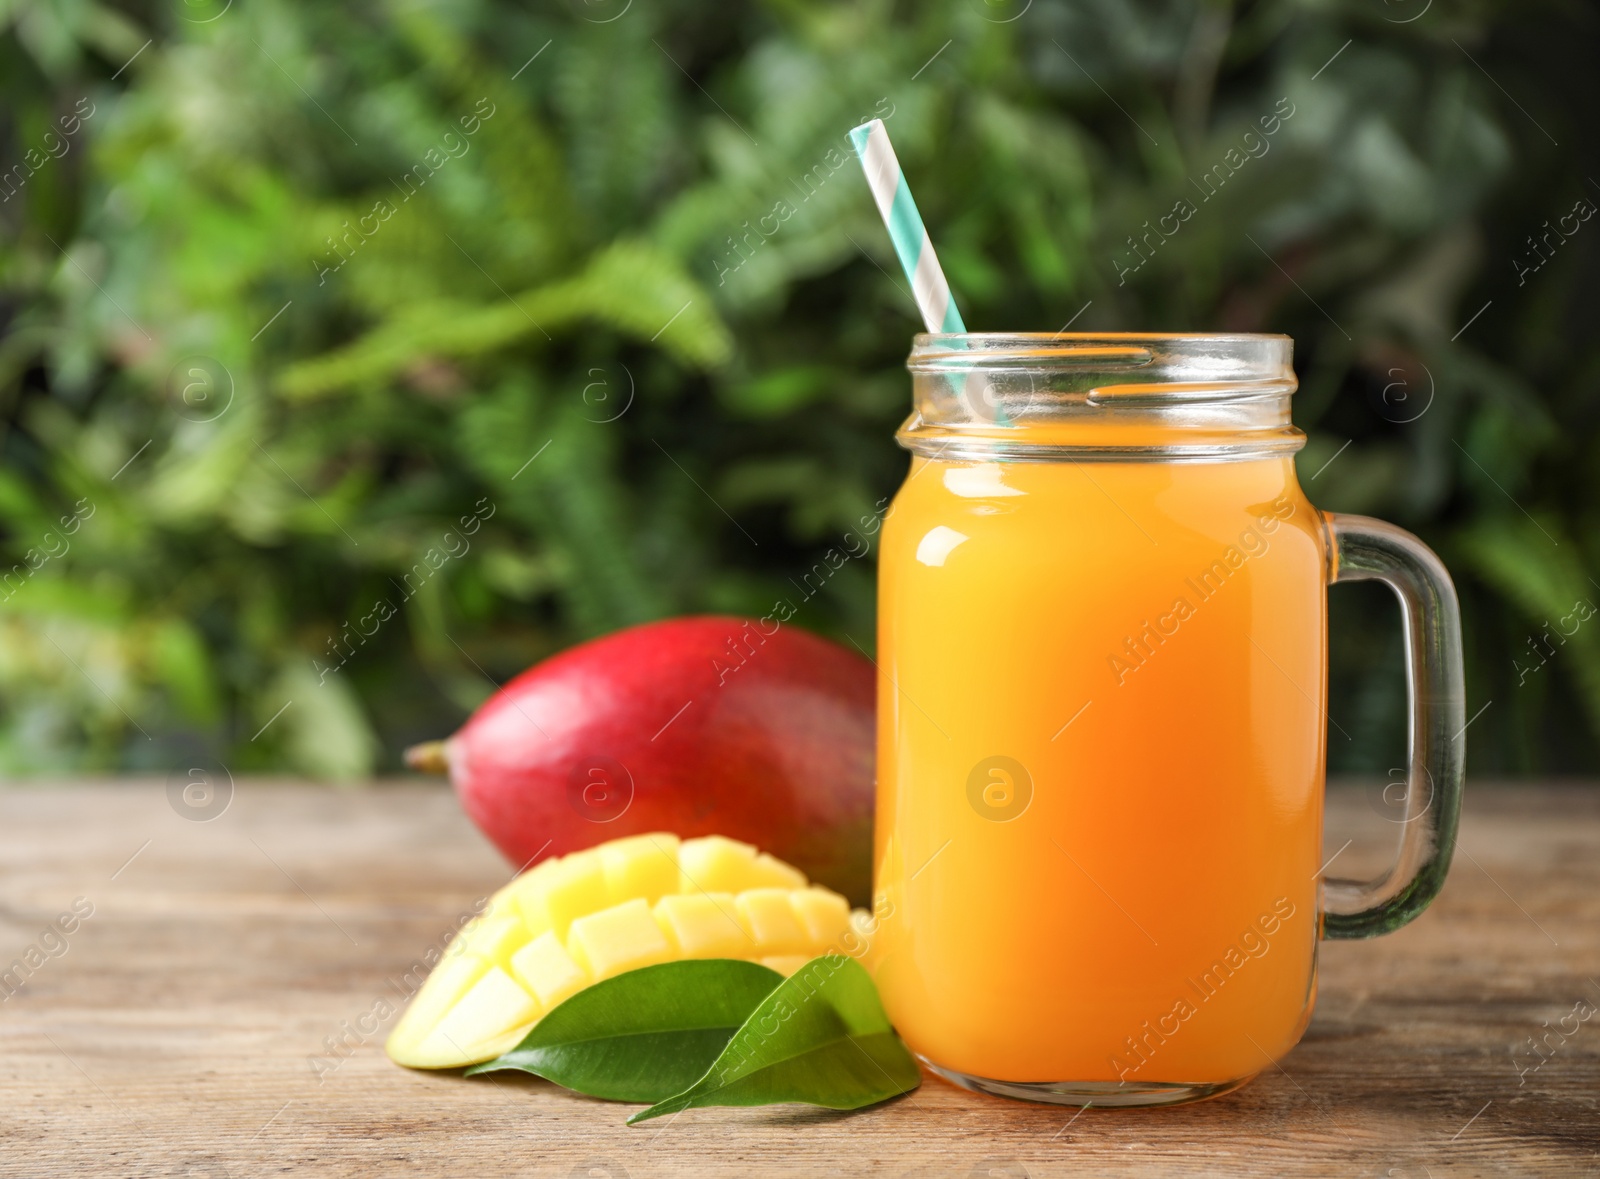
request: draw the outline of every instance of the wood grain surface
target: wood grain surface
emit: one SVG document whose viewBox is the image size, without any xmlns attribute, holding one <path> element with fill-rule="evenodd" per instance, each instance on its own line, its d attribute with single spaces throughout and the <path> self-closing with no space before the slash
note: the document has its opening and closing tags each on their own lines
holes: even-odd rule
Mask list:
<svg viewBox="0 0 1600 1179">
<path fill-rule="evenodd" d="M 226 812 L 204 824 L 179 817 L 160 781 L 0 790 L 0 965 L 39 945 L 43 964 L 0 1007 L 0 1175 L 251 1177 L 266 1174 L 483 1176 L 814 1175 L 1257 1175 L 1290 1176 L 1600 1175 L 1600 1018 L 1563 1037 L 1556 1029 L 1580 1002 L 1600 1002 L 1600 788 L 1470 786 L 1459 852 L 1444 895 L 1416 924 L 1380 941 L 1323 945 L 1320 1001 L 1308 1035 L 1284 1063 L 1229 1097 L 1161 1111 L 1079 1112 L 973 1095 L 930 1078 L 911 1096 L 853 1116 L 799 1107 L 697 1110 L 630 1130 L 622 1107 L 574 1096 L 539 1080 L 411 1073 L 383 1056 L 381 1018 L 406 970 L 508 872 L 442 788 L 406 784 L 345 792 L 288 783 L 241 781 Z M 1395 834 L 1369 788 L 1333 792 L 1326 843 L 1345 873 L 1382 863 Z M 94 911 L 60 944 L 44 931 L 79 898 Z"/>
</svg>

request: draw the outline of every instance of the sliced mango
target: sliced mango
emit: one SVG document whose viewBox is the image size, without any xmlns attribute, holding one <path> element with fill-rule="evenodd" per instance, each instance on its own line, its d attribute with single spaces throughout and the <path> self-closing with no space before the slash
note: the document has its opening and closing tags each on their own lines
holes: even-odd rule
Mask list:
<svg viewBox="0 0 1600 1179">
<path fill-rule="evenodd" d="M 625 838 L 538 865 L 497 892 L 482 916 L 465 928 L 417 993 L 387 1041 L 387 1052 L 397 1063 L 420 1068 L 458 1067 L 492 1059 L 516 1044 L 539 1018 L 584 987 L 630 970 L 678 959 L 723 957 L 757 961 L 788 976 L 818 954 L 860 947 L 851 930 L 860 928 L 843 897 L 809 883 L 798 870 L 746 844 L 719 836 L 685 840 L 664 832 Z"/>
<path fill-rule="evenodd" d="M 389 1045 L 401 1044 L 407 1046 L 409 1061 L 415 1067 L 450 1067 L 445 1061 L 455 1058 L 460 1053 L 448 1050 L 438 1063 L 427 1063 L 431 1058 L 421 1050 L 430 1033 L 450 1010 L 485 973 L 490 964 L 474 955 L 454 952 L 453 944 L 413 998 L 390 1035 Z"/>
<path fill-rule="evenodd" d="M 711 891 L 737 892 L 758 887 L 804 888 L 808 881 L 798 870 L 747 844 L 720 836 L 711 836 L 682 842 L 679 853 L 681 881 L 678 892 Z"/>
<path fill-rule="evenodd" d="M 805 929 L 805 936 L 811 944 L 833 944 L 843 940 L 850 925 L 851 912 L 848 903 L 842 896 L 824 888 L 812 887 L 791 892 L 789 900 L 796 917 Z"/>
<path fill-rule="evenodd" d="M 588 972 L 573 960 L 560 940 L 551 932 L 540 935 L 512 957 L 512 974 L 548 1008 L 552 1008 L 590 983 Z"/>
<path fill-rule="evenodd" d="M 748 957 L 749 937 L 739 919 L 734 893 L 729 892 L 687 893 L 663 897 L 655 907 L 654 913 L 663 930 L 673 939 L 679 957 L 687 959 Z"/>
<path fill-rule="evenodd" d="M 613 895 L 607 882 L 605 868 L 598 851 L 593 850 L 571 854 L 558 862 L 558 869 L 552 871 L 541 892 L 547 919 L 547 928 L 564 939 L 574 919 L 627 898 Z"/>
<path fill-rule="evenodd" d="M 642 898 L 635 898 L 577 919 L 572 924 L 567 946 L 574 960 L 593 979 L 608 978 L 627 971 L 666 961 L 674 957 L 674 948 L 667 938 L 647 901 Z"/>
<path fill-rule="evenodd" d="M 680 841 L 676 836 L 663 834 L 647 834 L 612 841 L 597 848 L 605 871 L 608 889 L 613 896 L 621 898 L 639 897 L 653 904 L 662 897 L 679 891 L 680 874 L 679 859 Z"/>
<path fill-rule="evenodd" d="M 757 888 L 738 894 L 735 899 L 742 926 L 751 942 L 770 952 L 796 953 L 803 950 L 808 941 L 791 904 L 789 890 L 776 888 Z"/>
<path fill-rule="evenodd" d="M 490 966 L 482 977 L 452 1006 L 419 1046 L 420 1054 L 433 1059 L 447 1059 L 463 1051 L 494 1050 L 497 1055 L 515 1045 L 543 1012 L 540 1003 L 497 966 Z"/>
<path fill-rule="evenodd" d="M 504 967 L 513 953 L 528 940 L 526 927 L 515 913 L 510 911 L 501 914 L 487 913 L 466 927 L 452 947 L 452 952 L 475 955 L 484 960 Z"/>
</svg>

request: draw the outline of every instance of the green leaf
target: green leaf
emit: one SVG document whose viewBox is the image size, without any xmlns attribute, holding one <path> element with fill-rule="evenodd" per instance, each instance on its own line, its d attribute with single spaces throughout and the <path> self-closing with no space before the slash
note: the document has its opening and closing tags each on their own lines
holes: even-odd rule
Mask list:
<svg viewBox="0 0 1600 1179">
<path fill-rule="evenodd" d="M 658 1102 L 685 1089 L 700 1078 L 759 1004 L 782 980 L 781 974 L 755 963 L 726 959 L 675 961 L 632 971 L 581 990 L 544 1017 L 517 1046 L 496 1059 L 467 1070 L 467 1075 L 514 1068 L 541 1076 L 586 1095 L 622 1101 Z"/>
<path fill-rule="evenodd" d="M 732 353 L 732 336 L 713 308 L 710 299 L 673 258 L 645 242 L 628 240 L 613 242 L 577 274 L 489 305 L 454 299 L 416 300 L 355 342 L 287 368 L 279 390 L 293 401 L 317 398 L 342 389 L 389 380 L 423 357 L 476 358 L 521 342 L 601 322 L 670 354 L 687 365 L 709 370 L 725 363 Z"/>
<path fill-rule="evenodd" d="M 629 1125 L 694 1107 L 719 1105 L 740 1106 L 801 1102 L 837 1109 L 858 1109 L 913 1090 L 921 1083 L 919 1067 L 891 1027 L 870 977 L 857 961 L 837 954 L 813 959 L 768 995 L 738 1030 L 704 1076 L 686 1090 L 630 1117 Z"/>
<path fill-rule="evenodd" d="M 1546 647 L 1553 642 L 1552 627 L 1560 636 L 1559 646 L 1568 649 L 1563 658 L 1594 726 L 1600 731 L 1600 631 L 1586 626 L 1567 632 L 1557 624 L 1590 602 L 1596 588 L 1573 544 L 1560 545 L 1567 538 L 1558 519 L 1546 517 L 1544 524 L 1532 516 L 1523 519 L 1507 516 L 1462 530 L 1458 546 L 1477 573 L 1513 605 L 1520 608 L 1533 632 L 1519 636 L 1523 641 L 1513 644 L 1513 665 L 1520 687 L 1529 673 L 1544 665 L 1536 631 L 1543 630 Z"/>
<path fill-rule="evenodd" d="M 318 675 L 311 660 L 299 654 L 288 656 L 279 675 L 258 692 L 254 703 L 258 726 L 272 716 L 274 710 L 283 711 L 283 718 L 272 726 L 271 734 L 282 746 L 284 756 L 299 772 L 320 780 L 353 783 L 371 774 L 379 743 L 366 718 L 359 698 L 345 675 Z"/>
</svg>

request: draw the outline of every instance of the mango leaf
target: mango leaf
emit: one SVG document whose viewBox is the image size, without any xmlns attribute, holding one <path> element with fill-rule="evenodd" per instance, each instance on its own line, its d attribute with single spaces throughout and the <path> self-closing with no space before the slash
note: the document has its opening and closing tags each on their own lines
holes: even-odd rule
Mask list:
<svg viewBox="0 0 1600 1179">
<path fill-rule="evenodd" d="M 744 1023 L 704 1075 L 688 1089 L 630 1117 L 629 1125 L 689 1108 L 714 1105 L 745 1106 L 800 1102 L 838 1109 L 861 1108 L 913 1090 L 921 1083 L 920 1068 L 890 1026 L 871 978 L 857 961 L 834 953 L 812 960 L 768 995 Z"/>
<path fill-rule="evenodd" d="M 731 1037 L 783 977 L 760 964 L 728 959 L 675 961 L 634 970 L 581 990 L 544 1017 L 517 1046 L 494 1060 L 469 1068 L 466 1075 L 509 1069 L 528 1071 L 586 1095 L 622 1101 L 658 1102 L 692 1085 L 720 1055 Z"/>
</svg>

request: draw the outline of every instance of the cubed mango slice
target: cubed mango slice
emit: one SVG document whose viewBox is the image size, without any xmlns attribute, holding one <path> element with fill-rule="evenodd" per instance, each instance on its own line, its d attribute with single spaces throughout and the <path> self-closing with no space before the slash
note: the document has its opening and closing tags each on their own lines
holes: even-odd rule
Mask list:
<svg viewBox="0 0 1600 1179">
<path fill-rule="evenodd" d="M 447 1012 L 421 1046 L 421 1055 L 446 1058 L 465 1052 L 480 1052 L 494 1048 L 498 1054 L 515 1045 L 543 1012 L 540 1003 L 498 966 L 492 966 Z"/>
<path fill-rule="evenodd" d="M 465 927 L 416 994 L 387 1041 L 388 1054 L 399 1063 L 420 1068 L 458 1067 L 491 1059 L 514 1046 L 537 1020 L 586 986 L 641 967 L 678 959 L 730 958 L 761 962 L 787 975 L 818 955 L 831 952 L 863 953 L 871 926 L 865 913 L 851 914 L 843 897 L 810 885 L 796 869 L 743 843 L 719 835 L 681 841 L 667 832 L 629 837 L 538 864 L 495 893 L 482 915 Z"/>
<path fill-rule="evenodd" d="M 391 1034 L 389 1042 L 392 1057 L 397 1044 L 413 1050 L 422 1043 L 445 1015 L 488 970 L 490 963 L 476 956 L 457 952 L 452 945 L 433 969 L 423 985 L 413 997 Z"/>
<path fill-rule="evenodd" d="M 679 858 L 681 878 L 679 891 L 686 893 L 698 891 L 709 892 L 738 892 L 765 882 L 757 879 L 759 875 L 755 865 L 758 852 L 754 846 L 720 836 L 709 836 L 685 841 L 680 845 Z"/>
<path fill-rule="evenodd" d="M 593 981 L 587 971 L 573 959 L 560 939 L 548 931 L 511 956 L 511 969 L 514 976 L 533 993 L 548 1008 L 552 1008 Z"/>
<path fill-rule="evenodd" d="M 607 884 L 604 863 L 598 851 L 593 849 L 564 857 L 551 872 L 541 889 L 549 929 L 564 939 L 573 919 L 608 906 L 624 897 L 613 897 Z"/>
<path fill-rule="evenodd" d="M 806 946 L 807 938 L 790 902 L 790 890 L 778 888 L 756 888 L 737 894 L 735 899 L 741 925 L 762 954 L 798 953 Z"/>
<path fill-rule="evenodd" d="M 677 836 L 665 833 L 654 833 L 614 840 L 598 848 L 603 865 L 610 894 L 614 900 L 641 898 L 652 905 L 663 896 L 679 891 L 680 872 L 678 858 L 680 842 Z"/>
<path fill-rule="evenodd" d="M 790 865 L 766 853 L 759 853 L 751 866 L 751 877 L 746 889 L 766 887 L 789 889 L 798 889 L 805 888 L 808 882 L 804 874 Z"/>
<path fill-rule="evenodd" d="M 751 958 L 759 948 L 740 923 L 734 893 L 692 893 L 664 896 L 655 907 L 656 920 L 673 941 L 681 958 Z"/>
<path fill-rule="evenodd" d="M 674 956 L 673 949 L 656 920 L 650 907 L 643 898 L 634 899 L 574 920 L 568 938 L 568 950 L 574 961 L 586 968 L 591 977 L 600 979 L 669 960 Z"/>
<path fill-rule="evenodd" d="M 848 902 L 840 895 L 824 888 L 802 888 L 789 893 L 790 903 L 798 920 L 804 928 L 806 937 L 811 944 L 830 945 L 841 941 L 849 927 L 850 913 Z"/>
<path fill-rule="evenodd" d="M 514 913 L 485 915 L 463 929 L 456 942 L 452 943 L 451 952 L 474 954 L 487 961 L 505 967 L 513 953 L 528 941 L 527 929 L 520 917 Z"/>
</svg>

